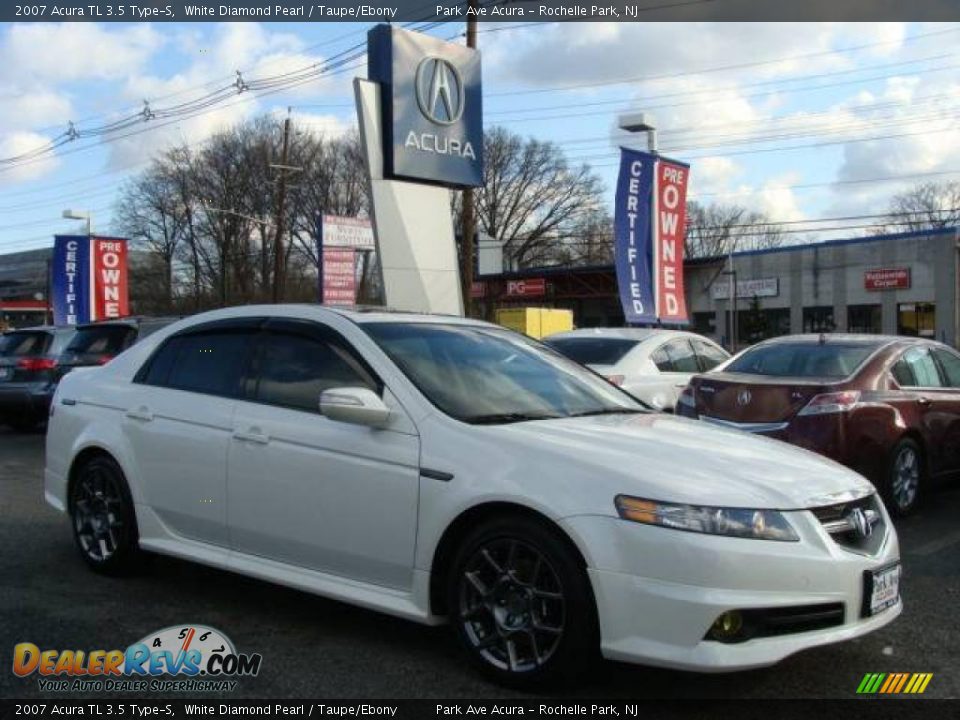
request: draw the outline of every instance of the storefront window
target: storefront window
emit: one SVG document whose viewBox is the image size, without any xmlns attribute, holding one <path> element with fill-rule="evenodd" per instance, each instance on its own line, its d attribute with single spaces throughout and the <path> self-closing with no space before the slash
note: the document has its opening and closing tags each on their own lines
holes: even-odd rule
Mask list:
<svg viewBox="0 0 960 720">
<path fill-rule="evenodd" d="M 848 307 L 848 332 L 853 333 L 878 334 L 882 332 L 881 311 L 881 305 L 876 304 L 874 305 L 852 305 Z"/>
<path fill-rule="evenodd" d="M 738 311 L 738 341 L 740 345 L 753 344 L 769 338 L 790 334 L 790 308 L 759 309 L 755 306 L 746 310 Z"/>
<path fill-rule="evenodd" d="M 898 307 L 898 334 L 902 335 L 935 338 L 935 305 L 931 303 L 900 303 Z"/>
<path fill-rule="evenodd" d="M 832 306 L 803 307 L 803 332 L 808 333 L 826 333 L 833 332 L 836 328 L 836 324 L 834 320 L 834 312 Z"/>
<path fill-rule="evenodd" d="M 692 316 L 691 330 L 699 334 L 707 336 L 715 336 L 717 331 L 716 324 L 716 314 L 713 312 L 694 312 Z"/>
</svg>

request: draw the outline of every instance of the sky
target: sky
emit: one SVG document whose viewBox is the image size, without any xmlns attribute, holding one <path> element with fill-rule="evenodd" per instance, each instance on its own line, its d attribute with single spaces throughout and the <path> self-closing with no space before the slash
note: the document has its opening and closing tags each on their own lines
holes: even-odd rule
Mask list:
<svg viewBox="0 0 960 720">
<path fill-rule="evenodd" d="M 648 111 L 657 122 L 661 153 L 691 163 L 691 200 L 743 205 L 781 223 L 799 240 L 856 236 L 870 220 L 821 220 L 883 213 L 892 194 L 924 181 L 960 180 L 960 24 L 851 23 L 482 23 L 477 40 L 483 56 L 485 125 L 502 125 L 522 135 L 557 143 L 573 164 L 589 163 L 603 179 L 611 212 L 619 144 L 643 148 L 646 140 L 617 131 L 617 114 L 627 111 Z M 165 147 L 180 143 L 198 144 L 215 131 L 263 113 L 283 118 L 289 106 L 296 121 L 334 137 L 355 125 L 351 78 L 366 75 L 365 60 L 353 60 L 337 73 L 273 94 L 225 94 L 223 101 L 202 114 L 177 122 L 150 121 L 103 139 L 83 138 L 61 145 L 54 154 L 9 164 L 2 160 L 35 150 L 67 131 L 70 121 L 81 132 L 142 110 L 145 99 L 153 111 L 181 103 L 234 82 L 238 69 L 247 80 L 296 71 L 362 50 L 369 24 L 316 23 L 68 24 L 0 24 L 0 253 L 50 246 L 53 234 L 83 230 L 77 222 L 60 218 L 65 207 L 93 212 L 94 232 L 109 234 L 118 189 Z M 442 23 L 428 33 L 463 43 L 463 23 Z M 835 228 L 812 234 L 811 228 Z"/>
</svg>

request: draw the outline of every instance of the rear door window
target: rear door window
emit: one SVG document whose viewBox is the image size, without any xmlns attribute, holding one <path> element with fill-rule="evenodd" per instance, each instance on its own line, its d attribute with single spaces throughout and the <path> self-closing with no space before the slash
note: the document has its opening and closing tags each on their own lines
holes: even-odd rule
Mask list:
<svg viewBox="0 0 960 720">
<path fill-rule="evenodd" d="M 960 388 L 960 355 L 946 349 L 936 348 L 933 352 L 939 363 L 944 375 L 947 386 L 954 388 Z"/>
<path fill-rule="evenodd" d="M 917 347 L 907 350 L 903 355 L 902 360 L 909 368 L 914 380 L 913 387 L 942 387 L 940 375 L 936 364 L 928 349 L 923 347 Z"/>
<path fill-rule="evenodd" d="M 676 339 L 666 343 L 663 347 L 669 357 L 673 372 L 690 373 L 696 373 L 700 371 L 697 357 L 690 342 L 686 339 Z"/>
<path fill-rule="evenodd" d="M 176 336 L 167 341 L 151 360 L 140 381 L 147 384 L 212 395 L 235 397 L 239 395 L 242 370 L 253 342 L 254 333 L 250 331 L 236 331 L 220 330 Z"/>
<path fill-rule="evenodd" d="M 692 341 L 698 357 L 701 370 L 705 372 L 710 370 L 727 360 L 729 356 L 725 351 L 711 344 L 697 339 Z"/>
</svg>

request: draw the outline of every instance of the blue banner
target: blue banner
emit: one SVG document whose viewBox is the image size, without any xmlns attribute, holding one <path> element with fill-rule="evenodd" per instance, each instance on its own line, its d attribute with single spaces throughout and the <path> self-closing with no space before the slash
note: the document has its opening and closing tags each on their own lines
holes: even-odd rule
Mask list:
<svg viewBox="0 0 960 720">
<path fill-rule="evenodd" d="M 86 236 L 63 236 L 57 235 L 55 241 L 51 270 L 51 292 L 54 315 L 54 324 L 59 325 L 74 325 L 86 323 L 91 320 L 91 261 L 90 238 Z"/>
<path fill-rule="evenodd" d="M 621 162 L 615 202 L 614 237 L 614 249 L 619 295 L 627 324 L 655 323 L 657 319 L 653 281 L 653 227 L 652 220 L 656 156 L 621 147 Z"/>
</svg>

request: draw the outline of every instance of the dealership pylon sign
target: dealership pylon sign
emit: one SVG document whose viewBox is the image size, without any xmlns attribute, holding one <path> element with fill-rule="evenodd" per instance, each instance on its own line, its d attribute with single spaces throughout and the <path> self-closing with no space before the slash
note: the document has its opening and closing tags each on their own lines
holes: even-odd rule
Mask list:
<svg viewBox="0 0 960 720">
<path fill-rule="evenodd" d="M 122 317 L 129 314 L 128 297 L 127 245 L 126 239 L 89 236 L 65 236 L 57 235 L 55 240 L 51 271 L 51 292 L 55 325 L 75 325 L 98 320 Z"/>
<path fill-rule="evenodd" d="M 683 254 L 686 217 L 686 193 L 689 175 L 689 165 L 655 155 L 621 147 L 621 163 L 615 203 L 614 246 L 618 286 L 625 318 L 628 324 L 655 323 L 659 322 L 684 324 L 688 322 L 683 279 Z"/>
</svg>

